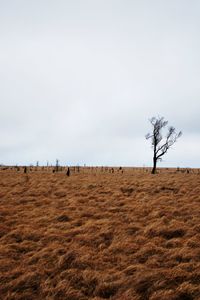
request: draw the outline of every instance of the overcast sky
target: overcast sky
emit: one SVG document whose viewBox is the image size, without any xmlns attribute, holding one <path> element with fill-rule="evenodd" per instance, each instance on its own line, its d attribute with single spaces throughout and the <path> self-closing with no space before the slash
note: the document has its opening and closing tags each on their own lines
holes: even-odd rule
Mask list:
<svg viewBox="0 0 200 300">
<path fill-rule="evenodd" d="M 153 116 L 162 116 L 178 129 L 183 131 L 183 135 L 164 158 L 160 166 L 200 167 L 200 1 L 195 0 L 72 0 L 4 0 L 0 0 L 0 99 L 1 103 L 0 116 L 0 164 L 35 164 L 37 160 L 41 164 L 54 163 L 57 157 L 61 164 L 78 165 L 76 164 L 100 165 L 152 166 L 152 152 L 150 141 L 145 140 L 145 134 L 151 129 L 149 119 Z"/>
</svg>

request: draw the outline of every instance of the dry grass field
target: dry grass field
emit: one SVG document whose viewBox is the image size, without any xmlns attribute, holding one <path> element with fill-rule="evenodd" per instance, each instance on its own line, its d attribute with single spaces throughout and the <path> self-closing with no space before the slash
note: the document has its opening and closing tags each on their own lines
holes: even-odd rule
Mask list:
<svg viewBox="0 0 200 300">
<path fill-rule="evenodd" d="M 124 169 L 124 172 L 114 169 L 114 173 L 109 170 L 82 168 L 79 173 L 71 173 L 70 177 L 65 176 L 65 171 L 56 173 L 39 168 L 25 174 L 20 170 L 0 170 L 0 299 L 5 300 L 51 299 L 84 300 L 89 299 L 98 300 L 102 299 L 143 300 L 183 300 L 200 299 L 200 173 L 196 172 L 184 173 L 173 170 L 163 170 L 159 174 L 151 175 L 149 170 L 139 169 Z"/>
</svg>

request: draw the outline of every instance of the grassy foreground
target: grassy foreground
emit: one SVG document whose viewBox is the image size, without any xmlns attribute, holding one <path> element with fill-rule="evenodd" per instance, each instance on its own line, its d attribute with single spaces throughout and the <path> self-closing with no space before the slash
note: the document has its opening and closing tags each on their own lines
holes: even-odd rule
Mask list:
<svg viewBox="0 0 200 300">
<path fill-rule="evenodd" d="M 54 173 L 40 170 L 24 174 L 20 171 L 12 170 L 0 171 L 0 299 L 6 300 L 51 299 L 82 300 L 90 299 L 155 300 L 183 300 L 200 299 L 200 175 L 196 173 L 183 173 L 172 170 L 163 170 L 160 174 L 154 175 L 141 169 L 125 169 L 123 173 L 115 168 L 114 173 L 97 169 L 86 169 L 67 177 L 64 172 Z"/>
</svg>

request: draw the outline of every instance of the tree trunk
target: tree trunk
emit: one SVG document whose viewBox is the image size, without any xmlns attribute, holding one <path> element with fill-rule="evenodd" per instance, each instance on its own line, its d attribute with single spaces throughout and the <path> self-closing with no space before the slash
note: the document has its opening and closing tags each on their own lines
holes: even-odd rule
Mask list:
<svg viewBox="0 0 200 300">
<path fill-rule="evenodd" d="M 153 165 L 152 172 L 150 173 L 155 174 L 156 172 L 156 166 L 157 160 L 155 156 L 153 159 Z"/>
</svg>

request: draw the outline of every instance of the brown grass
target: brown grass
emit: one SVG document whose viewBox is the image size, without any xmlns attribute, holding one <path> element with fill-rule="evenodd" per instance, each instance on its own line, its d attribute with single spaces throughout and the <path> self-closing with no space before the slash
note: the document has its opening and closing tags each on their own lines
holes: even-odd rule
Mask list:
<svg viewBox="0 0 200 300">
<path fill-rule="evenodd" d="M 81 168 L 79 173 L 72 171 L 72 176 L 66 177 L 65 172 L 55 173 L 39 168 L 27 174 L 11 169 L 0 171 L 0 299 L 8 300 L 49 299 L 83 300 L 88 299 L 163 300 L 183 300 L 200 299 L 200 176 L 198 172 L 182 173 L 175 170 L 164 170 L 156 175 L 151 175 L 147 169 L 124 169 L 123 173 L 115 168 L 113 174 L 110 169 L 94 168 Z"/>
</svg>

